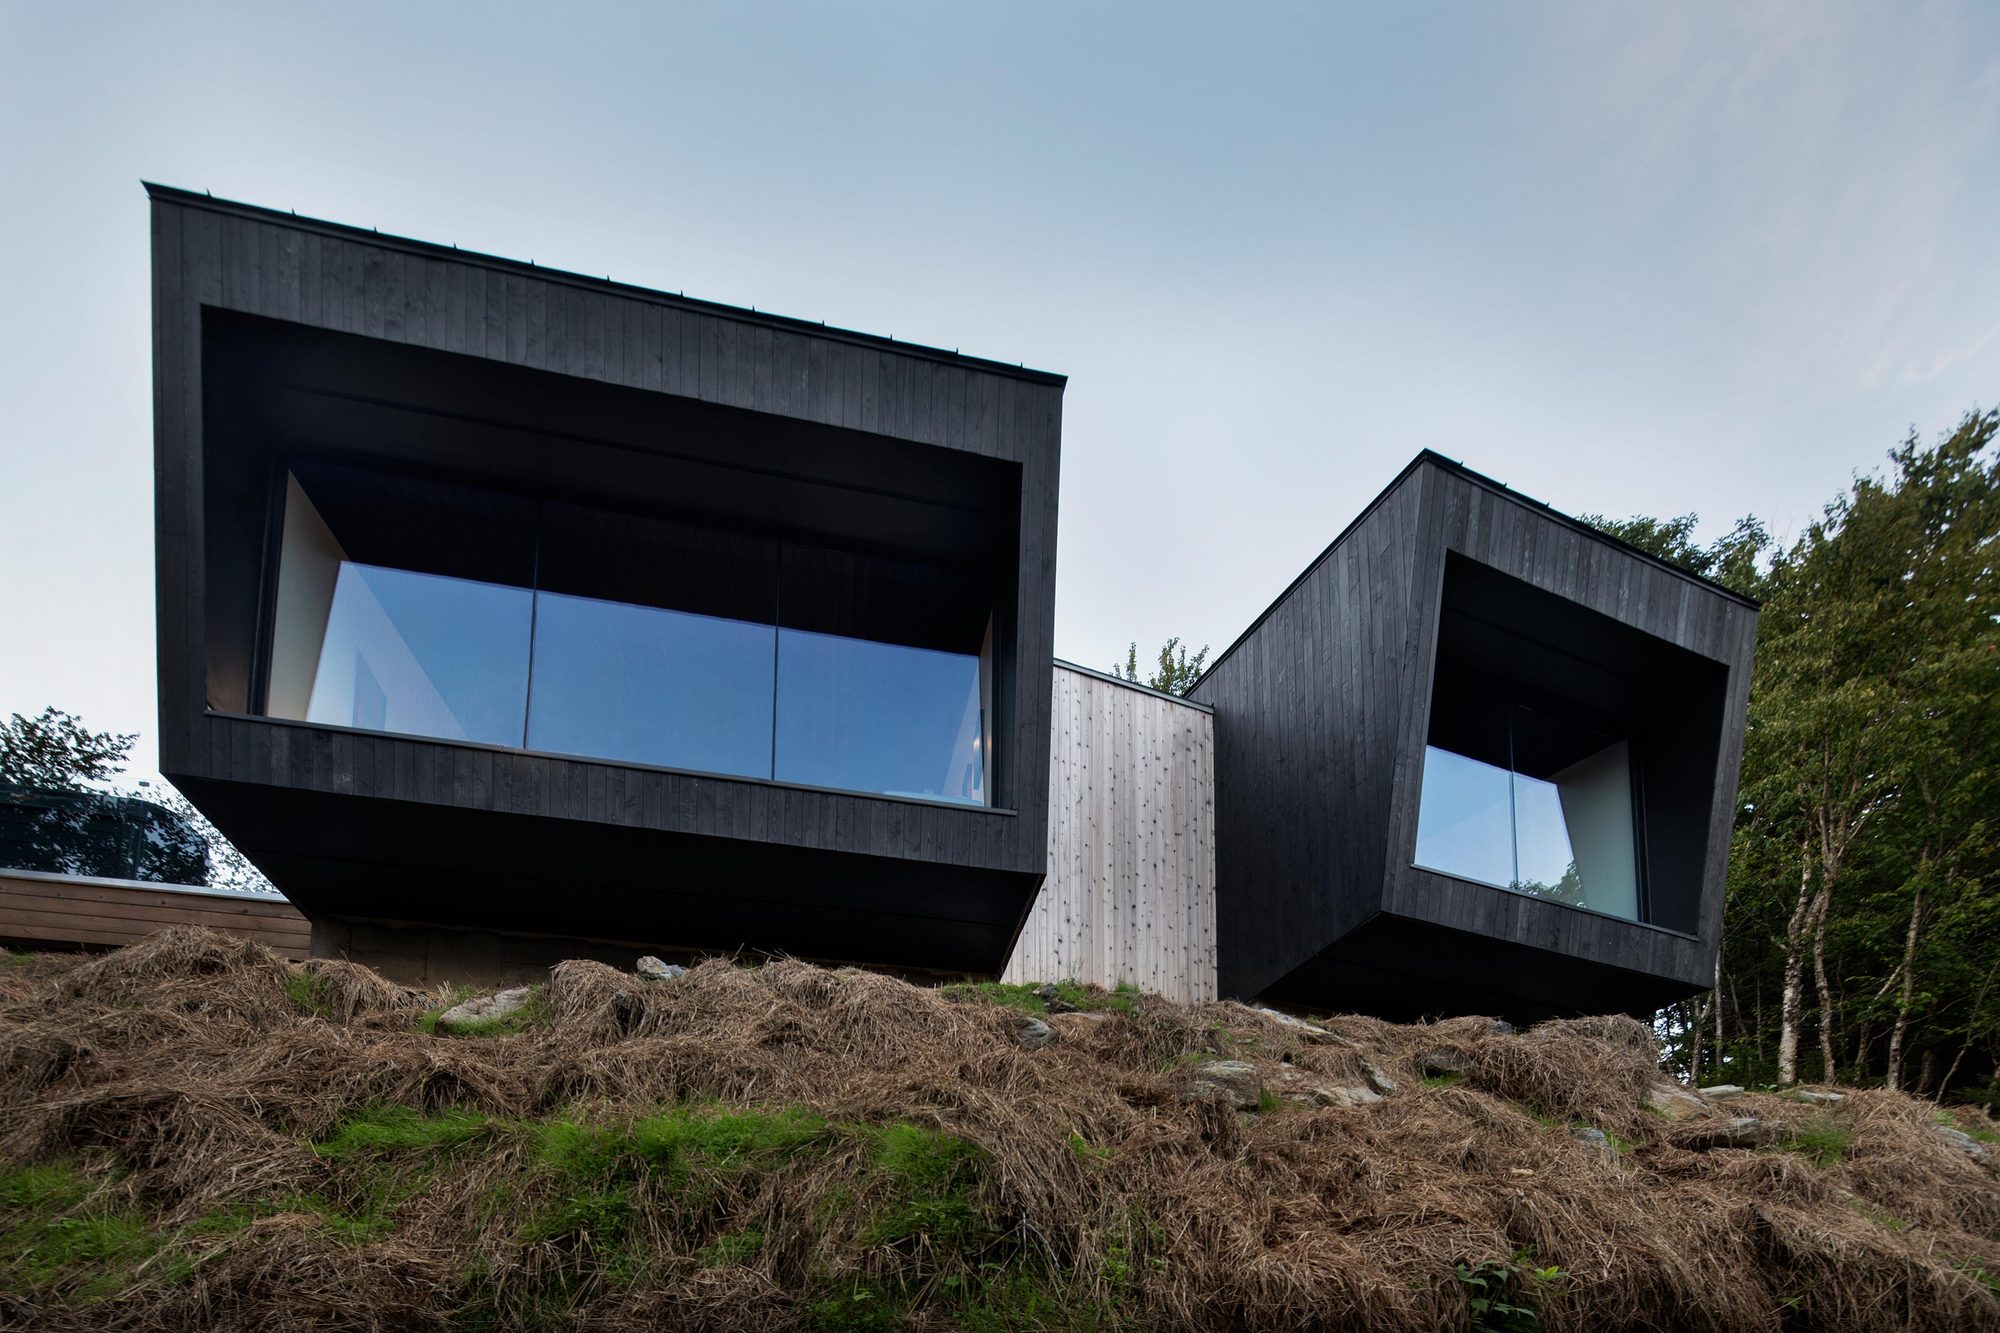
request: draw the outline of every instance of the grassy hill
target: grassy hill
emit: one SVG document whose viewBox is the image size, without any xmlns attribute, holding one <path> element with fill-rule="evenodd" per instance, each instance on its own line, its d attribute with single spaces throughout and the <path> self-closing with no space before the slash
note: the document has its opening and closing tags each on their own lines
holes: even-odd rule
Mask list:
<svg viewBox="0 0 2000 1333">
<path fill-rule="evenodd" d="M 435 1020 L 450 996 L 414 994 L 343 962 L 286 963 L 245 940 L 179 929 L 110 955 L 13 958 L 0 970 L 0 1326 L 25 1328 L 430 1329 L 1847 1329 L 2000 1327 L 2000 1153 L 1984 1120 L 1945 1133 L 1932 1104 L 1873 1090 L 1819 1102 L 1759 1093 L 1706 1102 L 1662 1083 L 1644 1027 L 1622 1018 L 1552 1023 L 1518 1034 L 1481 1019 L 1402 1026 L 1349 1016 L 1310 1024 L 1230 1003 L 1195 1007 L 1067 986 L 1054 999 L 997 985 L 926 989 L 882 976 L 781 961 L 750 969 L 719 960 L 657 982 L 584 961 L 558 966 L 517 1017 L 442 1036 Z"/>
</svg>

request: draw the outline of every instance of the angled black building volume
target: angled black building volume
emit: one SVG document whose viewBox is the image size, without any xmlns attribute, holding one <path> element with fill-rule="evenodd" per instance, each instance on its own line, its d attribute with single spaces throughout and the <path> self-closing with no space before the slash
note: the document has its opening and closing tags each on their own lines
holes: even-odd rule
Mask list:
<svg viewBox="0 0 2000 1333">
<path fill-rule="evenodd" d="M 1754 603 L 1596 532 L 1435 454 L 1421 454 L 1218 661 L 1192 693 L 1215 709 L 1218 969 L 1221 993 L 1396 1016 L 1466 1011 L 1520 1016 L 1650 1009 L 1712 985 L 1756 617 Z"/>
<path fill-rule="evenodd" d="M 161 768 L 342 948 L 375 923 L 783 951 L 898 966 L 997 973 L 1044 875 L 1061 377 L 152 186 Z"/>
<path fill-rule="evenodd" d="M 1061 377 L 152 186 L 161 768 L 313 921 L 313 947 L 417 978 L 517 974 L 570 951 L 750 949 L 908 969 L 1147 985 L 1193 1001 L 1219 995 L 1385 1014 L 1644 1012 L 1712 982 L 1756 617 L 1754 605 L 1429 453 L 1421 454 L 1180 700 L 1051 662 Z"/>
</svg>

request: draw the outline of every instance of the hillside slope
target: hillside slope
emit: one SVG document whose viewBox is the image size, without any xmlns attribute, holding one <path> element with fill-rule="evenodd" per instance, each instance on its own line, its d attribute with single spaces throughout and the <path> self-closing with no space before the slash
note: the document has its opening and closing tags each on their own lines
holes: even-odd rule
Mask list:
<svg viewBox="0 0 2000 1333">
<path fill-rule="evenodd" d="M 0 970 L 0 1326 L 25 1328 L 576 1329 L 1155 1328 L 2000 1329 L 2000 1153 L 1940 1126 L 1929 1103 L 1863 1090 L 1824 1103 L 1753 1093 L 1710 1104 L 1662 1083 L 1645 1029 L 1625 1018 L 1550 1023 L 1519 1035 L 1477 1018 L 1403 1027 L 1350 1016 L 1312 1025 L 1231 1003 L 1195 1007 L 1065 988 L 1088 1012 L 1036 1016 L 1033 993 L 996 987 L 926 989 L 878 975 L 780 961 L 751 969 L 716 960 L 671 980 L 647 980 L 591 962 L 564 963 L 516 1017 L 446 1037 L 434 1031 L 442 997 L 415 995 L 347 963 L 286 964 L 255 943 L 182 929 L 102 957 L 16 959 Z"/>
</svg>

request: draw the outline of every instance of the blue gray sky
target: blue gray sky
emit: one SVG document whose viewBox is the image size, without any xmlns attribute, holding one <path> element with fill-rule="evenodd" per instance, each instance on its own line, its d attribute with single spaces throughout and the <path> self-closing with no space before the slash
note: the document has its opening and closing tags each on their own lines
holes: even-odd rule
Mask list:
<svg viewBox="0 0 2000 1333">
<path fill-rule="evenodd" d="M 154 716 L 146 178 L 308 214 L 1067 372 L 1057 652 L 1095 666 L 1173 634 L 1222 648 L 1421 447 L 1432 447 L 1569 512 L 1701 514 L 1709 534 L 1750 511 L 1790 534 L 1912 427 L 1934 435 L 2000 387 L 2000 7 L 1985 4 L 1393 5 L 1034 4 L 45 4 L 0 0 L 0 295 L 0 713 L 58 705 L 151 742 Z"/>
</svg>

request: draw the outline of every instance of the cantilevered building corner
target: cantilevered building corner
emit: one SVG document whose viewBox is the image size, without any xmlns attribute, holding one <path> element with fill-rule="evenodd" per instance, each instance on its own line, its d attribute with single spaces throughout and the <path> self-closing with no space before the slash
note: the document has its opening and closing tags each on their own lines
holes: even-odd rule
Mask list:
<svg viewBox="0 0 2000 1333">
<path fill-rule="evenodd" d="M 1397 1016 L 1474 1012 L 1524 1016 L 1652 1009 L 1712 985 L 1756 620 L 1755 604 L 1591 529 L 1430 452 L 1414 462 L 1211 669 L 1192 694 L 1215 709 L 1219 971 L 1222 993 Z"/>
<path fill-rule="evenodd" d="M 312 920 L 313 946 L 411 977 L 522 974 L 573 952 L 754 950 L 914 971 L 1142 985 L 1188 1001 L 1220 995 L 1381 1014 L 1642 1012 L 1708 985 L 1714 972 L 1756 606 L 1427 452 L 1409 466 L 1181 700 L 1052 660 L 1061 377 L 153 187 L 161 767 Z"/>
<path fill-rule="evenodd" d="M 323 943 L 373 955 L 424 950 L 427 928 L 768 950 L 902 967 L 997 973 L 1044 875 L 1061 377 L 155 187 L 152 194 L 162 769 L 312 917 Z"/>
</svg>

